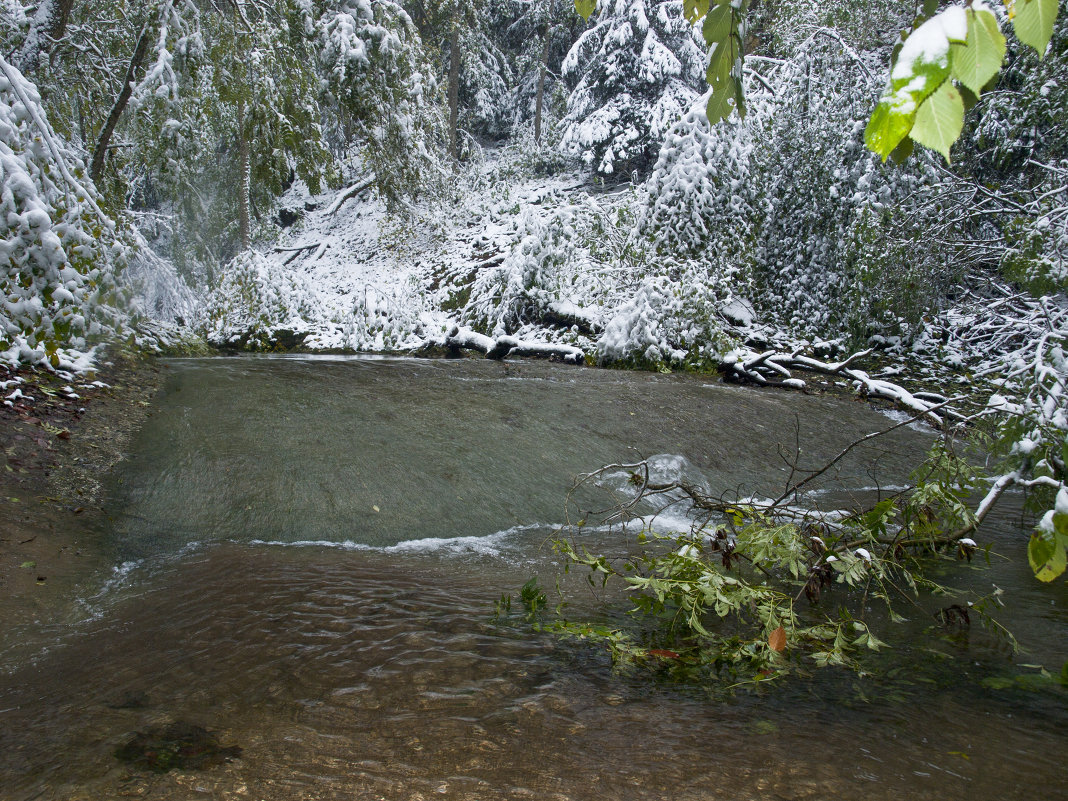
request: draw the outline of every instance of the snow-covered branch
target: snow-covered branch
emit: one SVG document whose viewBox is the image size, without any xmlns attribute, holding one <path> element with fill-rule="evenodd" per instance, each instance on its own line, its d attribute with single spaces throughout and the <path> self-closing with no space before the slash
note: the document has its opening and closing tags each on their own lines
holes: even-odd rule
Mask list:
<svg viewBox="0 0 1068 801">
<path fill-rule="evenodd" d="M 445 337 L 439 341 L 429 341 L 427 345 L 436 345 L 453 350 L 474 350 L 485 354 L 487 358 L 499 360 L 510 356 L 517 357 L 522 356 L 540 358 L 556 359 L 575 364 L 584 364 L 585 353 L 579 348 L 566 345 L 525 340 L 506 335 L 493 338 L 459 326 L 453 326 Z"/>
</svg>

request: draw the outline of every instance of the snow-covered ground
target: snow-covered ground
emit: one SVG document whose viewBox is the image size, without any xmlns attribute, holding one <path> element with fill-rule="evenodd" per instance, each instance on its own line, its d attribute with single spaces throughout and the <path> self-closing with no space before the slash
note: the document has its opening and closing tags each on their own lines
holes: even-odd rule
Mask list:
<svg viewBox="0 0 1068 801">
<path fill-rule="evenodd" d="M 306 349 L 380 351 L 408 350 L 445 335 L 453 325 L 471 323 L 465 316 L 473 285 L 497 272 L 522 241 L 524 228 L 539 226 L 545 218 L 569 206 L 592 202 L 583 179 L 573 174 L 516 180 L 497 157 L 460 177 L 454 197 L 440 203 L 418 203 L 392 216 L 370 188 L 343 202 L 344 190 L 311 196 L 298 183 L 284 197 L 279 207 L 299 217 L 276 241 L 234 261 L 210 296 L 203 322 L 209 340 L 219 345 L 245 343 L 251 335 L 255 342 L 268 346 L 278 330 L 292 332 Z"/>
</svg>

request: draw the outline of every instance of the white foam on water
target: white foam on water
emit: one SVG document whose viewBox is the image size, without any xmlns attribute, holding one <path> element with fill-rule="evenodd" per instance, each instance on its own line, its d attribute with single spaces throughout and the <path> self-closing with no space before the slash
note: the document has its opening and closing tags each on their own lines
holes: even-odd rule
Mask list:
<svg viewBox="0 0 1068 801">
<path fill-rule="evenodd" d="M 909 420 L 913 420 L 905 427 L 926 434 L 937 435 L 938 431 L 928 424 L 922 418 L 912 419 L 916 417 L 915 413 L 911 413 L 900 409 L 887 407 L 880 405 L 874 407 L 877 412 L 883 416 L 897 423 L 901 423 Z"/>
<path fill-rule="evenodd" d="M 438 553 L 454 556 L 467 556 L 471 555 L 503 558 L 511 540 L 522 533 L 536 531 L 556 531 L 560 525 L 542 524 L 532 524 L 513 527 L 482 536 L 463 536 L 447 538 L 425 538 L 403 541 L 389 546 L 377 546 L 352 541 L 310 540 L 287 541 L 273 540 L 253 540 L 247 543 L 256 546 L 307 548 L 305 547 L 329 548 L 350 551 L 364 551 L 391 554 L 423 554 Z M 517 549 L 522 546 L 515 544 Z"/>
</svg>

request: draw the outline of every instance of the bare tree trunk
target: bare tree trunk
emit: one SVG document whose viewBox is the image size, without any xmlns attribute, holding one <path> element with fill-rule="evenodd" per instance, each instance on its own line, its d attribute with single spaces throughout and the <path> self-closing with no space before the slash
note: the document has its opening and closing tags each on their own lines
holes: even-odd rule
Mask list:
<svg viewBox="0 0 1068 801">
<path fill-rule="evenodd" d="M 458 136 L 458 105 L 459 83 L 459 64 L 460 60 L 459 47 L 459 21 L 454 17 L 450 33 L 450 63 L 448 81 L 449 131 L 449 153 L 455 165 L 459 159 Z"/>
<path fill-rule="evenodd" d="M 243 99 L 238 99 L 237 111 L 238 138 L 240 177 L 239 212 L 239 228 L 242 248 L 247 250 L 250 246 L 250 212 L 249 208 L 250 188 L 250 167 L 249 144 L 245 132 L 245 107 Z"/>
<path fill-rule="evenodd" d="M 540 64 L 540 69 L 537 87 L 536 98 L 536 104 L 534 124 L 534 132 L 535 142 L 540 144 L 541 138 L 544 91 L 547 68 L 550 46 L 550 39 L 551 29 L 547 28 L 544 35 L 543 49 Z"/>
<path fill-rule="evenodd" d="M 30 30 L 19 56 L 18 65 L 23 74 L 30 74 L 38 69 L 42 55 L 50 51 L 53 43 L 63 37 L 73 4 L 73 0 L 42 0 L 32 21 Z"/>
<path fill-rule="evenodd" d="M 117 124 L 131 97 L 136 77 L 147 54 L 151 36 L 152 23 L 147 23 L 142 30 L 129 63 L 122 88 L 100 133 L 93 155 L 90 172 L 93 182 L 98 183 L 101 179 L 108 146 Z"/>
</svg>

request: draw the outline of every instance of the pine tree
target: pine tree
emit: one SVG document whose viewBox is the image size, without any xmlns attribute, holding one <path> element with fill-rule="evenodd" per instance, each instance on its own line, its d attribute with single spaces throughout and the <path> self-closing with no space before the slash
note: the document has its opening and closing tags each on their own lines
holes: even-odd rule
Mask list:
<svg viewBox="0 0 1068 801">
<path fill-rule="evenodd" d="M 572 87 L 561 145 L 566 153 L 579 157 L 598 174 L 645 172 L 651 167 L 664 134 L 681 118 L 704 88 L 704 66 L 706 55 L 683 16 L 682 0 L 604 0 L 592 26 L 580 36 L 563 61 L 563 74 Z"/>
</svg>

